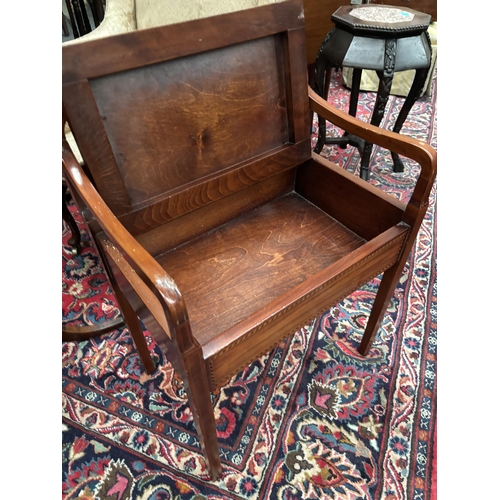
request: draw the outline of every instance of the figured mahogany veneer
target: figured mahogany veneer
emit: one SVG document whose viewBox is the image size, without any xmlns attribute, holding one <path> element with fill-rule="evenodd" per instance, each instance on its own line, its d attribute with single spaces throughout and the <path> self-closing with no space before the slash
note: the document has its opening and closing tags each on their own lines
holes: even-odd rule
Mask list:
<svg viewBox="0 0 500 500">
<path fill-rule="evenodd" d="M 369 351 L 425 214 L 436 171 L 436 152 L 424 143 L 369 125 L 333 108 L 308 87 L 302 1 L 292 0 L 240 12 L 130 33 L 63 48 L 63 107 L 88 170 L 84 171 L 63 140 L 63 174 L 97 244 L 124 317 L 148 373 L 155 370 L 144 339 L 139 317 L 184 383 L 204 455 L 194 453 L 199 467 L 214 479 L 223 474 L 210 392 L 264 353 L 375 276 L 384 273 L 359 350 L 363 356 Z M 311 110 L 365 140 L 417 160 L 422 170 L 409 203 L 404 204 L 310 151 Z"/>
<path fill-rule="evenodd" d="M 158 262 L 168 271 L 183 292 L 190 315 L 192 329 L 201 344 L 205 345 L 229 328 L 365 243 L 363 239 L 295 193 L 291 193 L 268 203 L 235 219 L 216 229 L 157 258 Z M 198 270 L 193 274 L 193 265 Z"/>
</svg>

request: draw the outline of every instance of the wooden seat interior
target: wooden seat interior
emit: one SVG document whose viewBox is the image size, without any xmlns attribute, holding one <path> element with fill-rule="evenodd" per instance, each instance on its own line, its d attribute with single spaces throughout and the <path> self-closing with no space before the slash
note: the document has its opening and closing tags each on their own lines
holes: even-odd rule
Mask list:
<svg viewBox="0 0 500 500">
<path fill-rule="evenodd" d="M 170 251 L 158 258 L 161 265 L 168 271 L 183 292 L 190 315 L 193 334 L 202 346 L 208 344 L 221 333 L 313 276 L 363 244 L 364 240 L 293 191 L 241 216 L 192 241 Z"/>
<path fill-rule="evenodd" d="M 367 354 L 402 270 L 423 217 L 435 173 L 435 153 L 428 145 L 370 126 L 332 108 L 308 87 L 302 1 L 293 0 L 244 11 L 120 35 L 63 48 L 63 107 L 86 165 L 83 169 L 63 140 L 63 174 L 100 250 L 124 317 L 148 372 L 154 370 L 137 317 L 141 319 L 184 381 L 206 461 L 199 466 L 215 479 L 222 471 L 209 392 L 282 340 L 367 281 L 385 271 L 360 350 Z M 311 152 L 311 111 L 372 142 L 417 160 L 423 168 L 408 206 Z"/>
</svg>

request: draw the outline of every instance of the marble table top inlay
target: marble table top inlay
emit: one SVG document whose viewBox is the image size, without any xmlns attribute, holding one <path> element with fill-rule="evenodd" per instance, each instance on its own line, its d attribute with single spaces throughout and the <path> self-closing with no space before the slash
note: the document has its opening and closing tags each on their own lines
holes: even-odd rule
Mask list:
<svg viewBox="0 0 500 500">
<path fill-rule="evenodd" d="M 391 8 L 377 7 L 366 7 L 353 9 L 350 13 L 350 15 L 364 21 L 371 22 L 398 23 L 405 22 L 409 22 L 413 20 L 415 14 L 396 8 Z"/>
</svg>

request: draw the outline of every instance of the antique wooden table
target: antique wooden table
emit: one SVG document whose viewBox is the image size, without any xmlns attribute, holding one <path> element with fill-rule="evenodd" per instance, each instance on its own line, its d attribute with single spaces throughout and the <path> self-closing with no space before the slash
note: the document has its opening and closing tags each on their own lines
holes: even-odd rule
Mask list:
<svg viewBox="0 0 500 500">
<path fill-rule="evenodd" d="M 367 5 L 344 5 L 334 12 L 332 19 L 336 26 L 328 33 L 319 50 L 316 62 L 316 82 L 318 93 L 327 99 L 332 68 L 353 67 L 353 75 L 349 109 L 349 115 L 356 116 L 361 75 L 363 69 L 375 70 L 380 80 L 376 99 L 370 123 L 379 126 L 383 116 L 393 80 L 394 72 L 416 69 L 414 81 L 394 126 L 393 131 L 399 133 L 411 108 L 421 93 L 430 67 L 432 50 L 429 36 L 427 32 L 431 16 L 411 9 L 382 5 Z M 373 145 L 347 133 L 340 137 L 326 137 L 326 124 L 324 118 L 319 117 L 318 139 L 314 152 L 320 153 L 325 144 L 336 144 L 343 148 L 349 145 L 356 146 L 360 152 L 361 158 L 360 177 L 365 180 L 369 180 L 369 166 Z M 396 153 L 391 152 L 395 172 L 402 172 L 405 167 Z"/>
</svg>

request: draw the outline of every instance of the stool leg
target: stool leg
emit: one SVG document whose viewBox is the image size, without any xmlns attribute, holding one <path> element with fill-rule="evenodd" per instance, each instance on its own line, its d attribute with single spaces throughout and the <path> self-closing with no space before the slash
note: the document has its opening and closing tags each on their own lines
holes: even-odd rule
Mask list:
<svg viewBox="0 0 500 500">
<path fill-rule="evenodd" d="M 382 120 L 392 84 L 393 76 L 386 76 L 381 72 L 376 72 L 380 80 L 375 104 L 370 123 L 373 125 L 378 126 Z M 362 154 L 360 172 L 360 177 L 368 182 L 370 173 L 369 168 L 370 161 L 373 148 L 373 143 L 365 142 Z"/>
<path fill-rule="evenodd" d="M 143 333 L 138 317 L 130 304 L 116 283 L 113 277 L 109 274 L 113 286 L 113 290 L 117 299 L 121 311 L 134 343 L 147 374 L 152 374 L 156 369 L 155 365 L 150 355 L 148 346 Z"/>
<path fill-rule="evenodd" d="M 429 68 L 422 68 L 417 70 L 410 90 L 399 114 L 393 129 L 394 132 L 399 133 L 412 107 L 422 92 L 427 76 Z M 404 166 L 397 153 L 390 152 L 393 160 L 393 172 L 404 172 Z"/>
<path fill-rule="evenodd" d="M 101 257 L 101 261 L 103 265 L 115 296 L 117 300 L 124 322 L 128 329 L 143 365 L 147 374 L 152 374 L 156 369 L 155 365 L 151 357 L 138 316 L 130 303 L 120 288 L 109 264 L 106 258 L 106 253 L 99 241 L 95 239 Z"/>
</svg>

